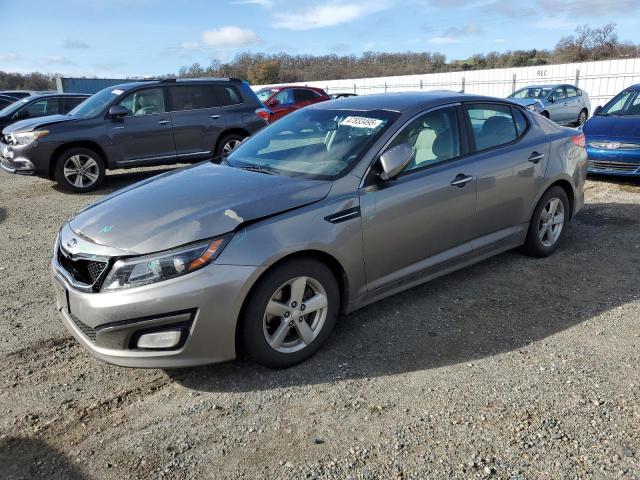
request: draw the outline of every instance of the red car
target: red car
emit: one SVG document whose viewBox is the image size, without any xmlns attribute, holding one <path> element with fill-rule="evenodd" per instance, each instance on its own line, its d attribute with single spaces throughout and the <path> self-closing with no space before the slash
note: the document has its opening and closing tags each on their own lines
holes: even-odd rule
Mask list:
<svg viewBox="0 0 640 480">
<path fill-rule="evenodd" d="M 324 90 L 319 88 L 303 86 L 278 86 L 263 88 L 256 93 L 261 102 L 269 108 L 273 113 L 268 120 L 272 122 L 286 115 L 291 112 L 311 104 L 329 100 L 331 99 Z"/>
</svg>

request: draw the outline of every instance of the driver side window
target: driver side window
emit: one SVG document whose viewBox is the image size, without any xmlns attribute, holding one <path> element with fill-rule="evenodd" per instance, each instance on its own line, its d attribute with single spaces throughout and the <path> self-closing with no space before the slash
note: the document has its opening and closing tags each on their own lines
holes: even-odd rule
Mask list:
<svg viewBox="0 0 640 480">
<path fill-rule="evenodd" d="M 129 113 L 129 116 L 137 116 L 148 115 L 166 112 L 165 108 L 164 97 L 162 88 L 155 88 L 151 89 L 147 89 L 134 92 L 126 96 L 118 105 L 125 107 Z"/>
<path fill-rule="evenodd" d="M 445 107 L 425 114 L 414 120 L 402 130 L 389 146 L 388 149 L 403 143 L 407 143 L 413 147 L 415 152 L 414 158 L 404 170 L 405 172 L 439 163 L 460 156 L 460 135 L 455 107 Z"/>
<path fill-rule="evenodd" d="M 565 98 L 565 92 L 564 87 L 558 87 L 553 91 L 553 95 L 555 101 L 560 100 Z"/>
</svg>

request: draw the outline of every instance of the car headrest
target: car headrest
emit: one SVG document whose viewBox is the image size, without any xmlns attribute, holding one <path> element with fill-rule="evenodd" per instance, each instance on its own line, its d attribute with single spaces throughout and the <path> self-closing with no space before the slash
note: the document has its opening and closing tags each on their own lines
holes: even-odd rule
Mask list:
<svg viewBox="0 0 640 480">
<path fill-rule="evenodd" d="M 509 117 L 499 116 L 492 116 L 485 121 L 482 128 L 482 133 L 486 135 L 491 135 L 504 134 L 505 132 L 509 132 L 514 129 L 513 121 Z"/>
<path fill-rule="evenodd" d="M 454 137 L 450 129 L 445 129 L 438 134 L 433 143 L 432 147 L 432 151 L 434 155 L 438 158 L 452 158 L 458 155 L 457 149 L 454 141 Z"/>
</svg>

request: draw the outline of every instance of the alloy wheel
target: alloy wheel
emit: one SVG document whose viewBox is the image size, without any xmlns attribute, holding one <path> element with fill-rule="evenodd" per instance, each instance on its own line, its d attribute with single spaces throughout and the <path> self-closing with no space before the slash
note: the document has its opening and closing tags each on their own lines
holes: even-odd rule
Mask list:
<svg viewBox="0 0 640 480">
<path fill-rule="evenodd" d="M 99 166 L 95 159 L 88 155 L 84 154 L 77 154 L 66 159 L 63 169 L 64 176 L 68 183 L 78 188 L 87 188 L 92 186 L 99 179 Z"/>
<path fill-rule="evenodd" d="M 227 154 L 229 153 L 234 149 L 241 144 L 241 140 L 233 139 L 225 143 L 222 149 L 223 154 Z"/>
<path fill-rule="evenodd" d="M 318 281 L 310 277 L 295 277 L 280 286 L 271 297 L 266 307 L 263 319 L 263 330 L 265 338 L 270 347 L 280 353 L 291 353 L 299 351 L 309 346 L 319 334 L 324 326 L 328 310 L 328 301 L 326 291 Z"/>
<path fill-rule="evenodd" d="M 538 230 L 538 237 L 543 246 L 550 247 L 554 245 L 560 236 L 564 223 L 564 204 L 558 197 L 551 197 L 541 212 Z"/>
</svg>

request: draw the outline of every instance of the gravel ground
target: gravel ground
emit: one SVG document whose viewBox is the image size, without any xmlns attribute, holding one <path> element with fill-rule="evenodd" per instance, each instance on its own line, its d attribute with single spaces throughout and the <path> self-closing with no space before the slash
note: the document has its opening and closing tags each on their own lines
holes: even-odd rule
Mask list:
<svg viewBox="0 0 640 480">
<path fill-rule="evenodd" d="M 287 371 L 270 371 L 245 361 L 179 371 L 125 369 L 106 365 L 91 358 L 65 331 L 55 311 L 48 264 L 56 230 L 74 212 L 112 190 L 157 172 L 112 173 L 104 189 L 92 195 L 65 195 L 46 180 L 0 174 L 0 478 L 138 478 L 359 479 L 490 478 L 515 479 L 640 478 L 640 183 L 596 178 L 588 181 L 586 209 L 572 222 L 560 250 L 549 259 L 535 260 L 510 252 L 380 302 L 342 319 L 325 347 L 311 360 Z"/>
</svg>

